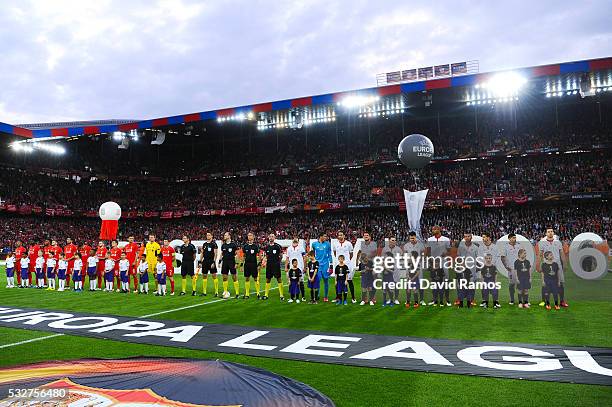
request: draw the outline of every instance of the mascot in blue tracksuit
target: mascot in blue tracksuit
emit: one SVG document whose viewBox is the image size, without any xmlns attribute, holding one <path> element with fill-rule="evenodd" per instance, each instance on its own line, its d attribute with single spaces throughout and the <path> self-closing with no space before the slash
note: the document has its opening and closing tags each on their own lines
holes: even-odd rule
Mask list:
<svg viewBox="0 0 612 407">
<path fill-rule="evenodd" d="M 332 253 L 331 246 L 326 233 L 322 232 L 319 236 L 318 240 L 312 244 L 311 248 L 315 253 L 315 258 L 319 264 L 319 278 L 322 278 L 324 283 L 324 302 L 328 302 L 330 268 L 332 264 Z"/>
</svg>

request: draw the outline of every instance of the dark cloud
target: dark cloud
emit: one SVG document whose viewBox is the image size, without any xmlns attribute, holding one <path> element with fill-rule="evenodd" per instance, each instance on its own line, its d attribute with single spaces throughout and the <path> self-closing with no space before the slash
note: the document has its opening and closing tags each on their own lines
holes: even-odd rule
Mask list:
<svg viewBox="0 0 612 407">
<path fill-rule="evenodd" d="M 374 86 L 376 73 L 395 69 L 479 58 L 482 71 L 612 55 L 612 30 L 609 23 L 610 1 L 573 2 L 565 1 L 518 1 L 500 2 L 476 1 L 435 2 L 363 1 L 216 1 L 200 2 L 178 1 L 108 1 L 92 2 L 74 1 L 4 2 L 0 16 L 0 42 L 2 49 L 0 107 L 0 120 L 10 123 L 105 118 L 148 118 L 369 86 Z"/>
</svg>

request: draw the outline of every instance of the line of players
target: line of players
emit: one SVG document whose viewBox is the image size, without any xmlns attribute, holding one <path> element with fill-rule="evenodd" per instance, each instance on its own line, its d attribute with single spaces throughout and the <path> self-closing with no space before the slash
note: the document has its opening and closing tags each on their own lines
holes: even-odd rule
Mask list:
<svg viewBox="0 0 612 407">
<path fill-rule="evenodd" d="M 518 290 L 518 308 L 530 308 L 529 291 L 532 285 L 532 264 L 527 258 L 527 251 L 518 244 L 515 233 L 508 234 L 508 242 L 494 244 L 488 233 L 482 233 L 482 242 L 476 244 L 471 233 L 465 233 L 463 239 L 458 245 L 456 258 L 480 258 L 484 260 L 482 266 L 460 269 L 455 267 L 455 279 L 457 283 L 457 297 L 453 305 L 471 307 L 475 305 L 475 290 L 468 285 L 479 280 L 492 286 L 497 282 L 499 272 L 496 259 L 500 259 L 508 277 L 510 305 L 514 305 Z M 375 301 L 375 289 L 372 283 L 375 278 L 382 278 L 383 283 L 397 282 L 404 278 L 412 283 L 411 288 L 406 290 L 406 299 L 405 306 L 417 308 L 421 305 L 452 306 L 450 299 L 450 288 L 437 288 L 441 283 L 451 281 L 448 267 L 440 265 L 429 266 L 429 281 L 433 282 L 431 302 L 426 303 L 424 299 L 424 291 L 420 285 L 425 269 L 419 268 L 409 271 L 393 269 L 385 269 L 381 276 L 374 273 L 370 264 L 362 274 L 362 305 L 368 302 L 372 305 Z M 554 308 L 568 307 L 565 297 L 564 256 L 562 243 L 555 237 L 553 228 L 547 228 L 545 237 L 538 242 L 536 254 L 536 271 L 541 274 L 542 287 L 541 292 L 542 300 L 539 305 L 551 309 L 550 295 L 554 300 Z M 420 256 L 440 258 L 451 257 L 451 240 L 441 234 L 440 226 L 432 226 L 432 235 L 424 243 L 419 241 L 414 231 L 409 234 L 409 241 L 401 248 L 394 237 L 389 238 L 387 245 L 383 248 L 382 255 L 389 257 L 407 252 L 412 260 Z M 493 308 L 500 308 L 498 288 L 485 288 L 481 290 L 482 298 L 480 307 L 489 307 L 489 296 L 493 301 Z M 383 306 L 399 305 L 399 290 L 383 289 Z M 411 293 L 414 297 L 414 303 L 410 303 Z M 369 236 L 363 236 L 366 241 Z M 364 265 L 364 259 L 359 260 Z"/>
<path fill-rule="evenodd" d="M 74 281 L 74 291 L 82 291 L 84 278 L 89 276 L 89 291 L 101 290 L 104 280 L 104 291 L 113 291 L 114 280 L 118 292 L 130 292 L 129 279 L 133 278 L 134 292 L 147 293 L 149 272 L 154 274 L 158 295 L 166 295 L 166 280 L 170 280 L 171 290 L 170 295 L 174 295 L 174 264 L 176 251 L 182 254 L 182 262 L 176 261 L 181 274 L 181 295 L 185 295 L 187 276 L 192 278 L 193 296 L 197 295 L 197 279 L 201 273 L 203 281 L 201 295 L 207 296 L 207 276 L 212 275 L 215 297 L 219 297 L 218 270 L 222 273 L 223 298 L 231 297 L 228 290 L 230 274 L 233 282 L 235 298 L 239 297 L 236 257 L 241 248 L 245 281 L 244 299 L 250 297 L 251 281 L 254 281 L 257 298 L 267 299 L 273 279 L 277 281 L 280 298 L 284 299 L 281 272 L 282 247 L 276 242 L 274 233 L 268 236 L 268 242 L 261 248 L 252 232 L 248 234 L 247 242 L 241 247 L 232 241 L 230 233 L 225 232 L 220 249 L 210 232 L 199 251 L 187 237 L 183 237 L 183 245 L 175 250 L 167 239 L 159 246 L 154 235 L 150 235 L 146 245 L 134 243 L 134 237 L 129 237 L 126 247 L 119 248 L 117 241 L 112 241 L 110 250 L 101 241 L 95 250 L 86 244 L 78 248 L 69 237 L 63 249 L 54 241 L 45 241 L 44 245 L 33 244 L 26 250 L 21 242 L 17 242 L 15 252 L 7 257 L 7 287 L 15 287 L 14 277 L 16 273 L 19 287 L 32 286 L 32 276 L 36 276 L 36 287 L 56 290 L 55 278 L 59 292 L 70 288 L 70 278 Z M 346 303 L 349 290 L 352 303 L 357 303 L 353 281 L 356 269 L 349 267 L 354 247 L 341 230 L 333 246 L 325 233 L 321 233 L 307 255 L 296 237 L 287 249 L 286 273 L 289 283 L 290 301 L 305 300 L 305 282 L 310 289 L 311 302 L 319 301 L 319 291 L 322 282 L 324 303 L 329 301 L 329 278 L 335 277 L 336 303 Z M 531 265 L 524 250 L 517 244 L 515 235 L 511 234 L 501 253 L 488 234 L 483 234 L 483 242 L 479 244 L 472 242 L 472 234 L 466 233 L 458 248 L 458 257 L 483 257 L 486 263 L 481 269 L 456 272 L 456 280 L 495 282 L 497 273 L 494 259 L 500 257 L 507 270 L 509 281 L 510 305 L 514 304 L 516 287 L 518 286 L 519 307 L 529 308 L 528 292 L 531 287 Z M 406 290 L 406 307 L 424 305 L 424 290 L 417 285 L 423 277 L 423 269 L 406 275 L 405 271 L 388 269 L 378 276 L 373 270 L 373 259 L 379 252 L 377 245 L 366 231 L 356 261 L 361 276 L 362 298 L 360 305 L 376 303 L 375 278 L 382 278 L 382 282 L 396 282 L 403 278 L 414 282 L 413 288 Z M 568 306 L 564 297 L 563 253 L 561 243 L 554 238 L 554 230 L 549 227 L 539 245 L 537 267 L 542 276 L 542 305 L 551 308 L 549 296 L 553 295 L 556 308 Z M 392 256 L 406 252 L 414 256 L 445 256 L 449 254 L 450 240 L 442 235 L 440 226 L 435 226 L 425 244 L 417 240 L 415 232 L 410 234 L 408 243 L 400 247 L 392 236 L 382 251 L 382 256 Z M 449 289 L 433 289 L 433 300 L 428 305 L 451 305 Z M 474 305 L 474 290 L 458 289 L 455 304 L 462 307 L 465 300 L 468 307 Z M 383 289 L 383 306 L 399 305 L 399 290 Z M 489 307 L 488 296 L 492 296 L 494 307 L 500 307 L 497 289 L 482 290 L 481 306 Z M 431 282 L 449 281 L 448 268 L 429 269 Z M 260 291 L 259 269 L 266 268 L 264 296 Z M 338 260 L 336 267 L 332 269 L 332 253 Z M 193 265 L 197 256 L 198 262 L 195 271 Z M 217 262 L 219 249 L 222 261 Z"/>
<path fill-rule="evenodd" d="M 144 252 L 144 246 L 134 243 L 134 238 L 130 237 L 128 244 L 123 248 L 118 248 L 118 241 L 112 241 L 110 250 L 101 241 L 95 249 L 84 243 L 80 248 L 73 243 L 72 239 L 68 238 L 63 248 L 54 240 L 45 240 L 43 244 L 33 243 L 26 250 L 21 241 L 17 241 L 14 253 L 9 253 L 6 259 L 7 271 L 7 286 L 10 288 L 18 286 L 23 288 L 32 287 L 55 290 L 57 281 L 57 290 L 62 291 L 70 288 L 70 281 L 73 280 L 75 291 L 83 291 L 83 284 L 85 277 L 89 276 L 90 290 L 101 289 L 103 281 L 110 271 L 118 286 L 122 286 L 120 269 L 135 276 L 137 254 Z M 135 287 L 138 281 L 134 276 Z M 18 280 L 15 286 L 15 275 Z"/>
<path fill-rule="evenodd" d="M 219 297 L 218 270 L 222 276 L 223 297 L 229 297 L 229 276 L 232 277 L 235 298 L 239 297 L 236 255 L 242 250 L 245 281 L 245 291 L 243 298 L 250 298 L 251 280 L 255 285 L 256 298 L 268 299 L 273 279 L 277 281 L 280 298 L 284 300 L 281 265 L 284 250 L 275 240 L 275 234 L 269 234 L 267 243 L 260 248 L 253 233 L 249 233 L 247 242 L 241 247 L 232 241 L 230 233 L 225 233 L 220 249 L 210 233 L 206 233 L 206 240 L 200 249 L 196 270 L 193 266 L 198 251 L 187 237 L 183 237 L 183 245 L 175 250 L 166 239 L 162 246 L 158 244 L 154 235 L 150 235 L 147 244 L 137 244 L 131 235 L 126 246 L 120 248 L 116 240 L 112 240 L 110 250 L 101 240 L 95 249 L 85 243 L 78 248 L 69 237 L 63 249 L 55 240 L 45 240 L 43 244 L 32 243 L 27 250 L 20 241 L 16 242 L 15 252 L 7 255 L 7 288 L 15 287 L 15 274 L 17 278 L 17 286 L 22 288 L 33 287 L 55 291 L 57 282 L 58 291 L 70 290 L 70 279 L 74 281 L 74 291 L 83 292 L 83 282 L 89 277 L 89 291 L 115 291 L 126 293 L 130 291 L 129 282 L 131 276 L 134 286 L 134 292 L 148 293 L 149 273 L 154 273 L 158 295 L 165 295 L 166 280 L 170 281 L 170 295 L 174 295 L 174 265 L 176 253 L 182 253 L 182 261 L 176 262 L 181 275 L 181 295 L 185 295 L 187 276 L 192 278 L 192 296 L 196 296 L 198 275 L 202 274 L 203 285 L 201 295 L 206 296 L 208 275 L 212 275 L 215 297 Z M 305 253 L 298 244 L 297 238 L 287 250 L 288 260 L 285 270 L 289 279 L 289 288 L 294 300 L 298 300 L 298 293 L 304 300 L 305 293 L 304 282 L 312 290 L 311 301 L 318 301 L 319 280 L 323 279 L 325 290 L 324 302 L 328 302 L 329 280 L 331 273 L 331 252 L 327 236 L 322 234 L 318 242 L 313 245 L 322 266 L 314 259 L 314 250 L 308 263 L 309 275 L 303 273 Z M 351 243 L 346 240 L 341 232 L 338 249 L 348 259 L 353 248 Z M 342 291 L 342 278 L 349 275 L 349 267 L 342 262 L 336 271 L 336 283 Z M 263 296 L 260 287 L 259 270 L 265 268 L 265 286 Z M 354 298 L 354 286 L 350 280 L 351 293 Z M 221 260 L 217 262 L 219 249 L 221 253 Z"/>
</svg>

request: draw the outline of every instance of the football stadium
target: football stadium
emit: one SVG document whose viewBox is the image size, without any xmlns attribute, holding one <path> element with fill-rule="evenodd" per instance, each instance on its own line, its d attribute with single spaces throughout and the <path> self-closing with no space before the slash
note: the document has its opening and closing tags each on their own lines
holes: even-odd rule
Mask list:
<svg viewBox="0 0 612 407">
<path fill-rule="evenodd" d="M 609 242 L 612 238 L 612 57 L 481 72 L 478 61 L 462 61 L 383 73 L 376 77 L 376 86 L 163 117 L 34 123 L 0 123 L 0 405 L 339 406 L 462 405 L 610 405 L 612 401 L 612 277 Z"/>
</svg>

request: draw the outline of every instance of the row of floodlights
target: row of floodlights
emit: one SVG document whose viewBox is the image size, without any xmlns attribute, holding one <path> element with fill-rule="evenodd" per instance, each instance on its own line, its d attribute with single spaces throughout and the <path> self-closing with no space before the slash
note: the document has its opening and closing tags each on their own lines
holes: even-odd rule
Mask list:
<svg viewBox="0 0 612 407">
<path fill-rule="evenodd" d="M 485 100 L 469 101 L 465 104 L 469 106 L 476 105 L 484 105 L 488 104 L 505 103 L 513 101 L 518 101 L 518 97 L 512 97 L 508 98 L 490 99 Z"/>
</svg>

